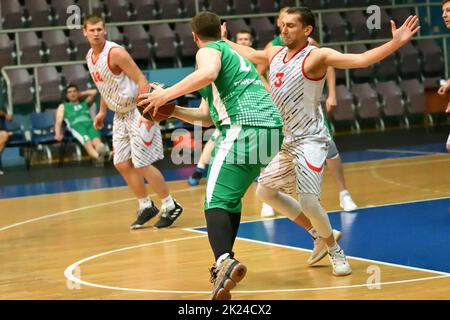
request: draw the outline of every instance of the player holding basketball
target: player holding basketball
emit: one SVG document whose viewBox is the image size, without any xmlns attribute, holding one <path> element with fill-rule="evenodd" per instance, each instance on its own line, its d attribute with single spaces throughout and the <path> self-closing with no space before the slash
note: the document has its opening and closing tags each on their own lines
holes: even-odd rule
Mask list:
<svg viewBox="0 0 450 320">
<path fill-rule="evenodd" d="M 351 273 L 351 268 L 343 251 L 337 243 L 327 214 L 320 203 L 322 175 L 330 139 L 329 133 L 324 125 L 324 116 L 320 109 L 320 100 L 328 67 L 343 68 L 364 68 L 385 58 L 407 43 L 418 30 L 418 18 L 410 16 L 399 30 L 391 21 L 393 39 L 384 45 L 361 54 L 343 54 L 328 48 L 318 48 L 309 44 L 308 39 L 315 27 L 315 16 L 307 7 L 287 9 L 282 21 L 281 35 L 286 47 L 276 46 L 259 51 L 227 41 L 233 48 L 254 63 L 270 64 L 270 82 L 272 98 L 280 110 L 284 121 L 283 131 L 285 136 L 281 150 L 264 171 L 260 178 L 257 193 L 261 199 L 309 231 L 313 238 L 320 237 L 328 251 L 334 275 L 343 276 Z M 324 256 L 316 254 L 314 249 L 311 264 L 319 260 Z M 300 196 L 300 202 L 288 195 L 296 191 Z"/>
<path fill-rule="evenodd" d="M 273 157 L 278 151 L 281 144 L 282 119 L 279 112 L 271 99 L 253 65 L 238 54 L 227 44 L 221 40 L 221 30 L 220 19 L 216 14 L 204 11 L 196 15 L 192 20 L 193 38 L 199 49 L 196 56 L 197 70 L 170 88 L 164 89 L 156 87 L 154 92 L 138 96 L 144 99 L 138 105 L 147 106 L 146 111 L 156 109 L 172 99 L 199 90 L 204 100 L 198 109 L 176 107 L 173 116 L 187 122 L 202 121 L 202 126 L 210 126 L 213 122 L 220 133 L 215 142 L 215 146 L 209 168 L 204 207 L 209 241 L 216 261 L 211 271 L 214 287 L 211 298 L 221 300 L 232 298 L 229 291 L 246 275 L 246 266 L 234 258 L 233 247 L 238 231 L 240 221 L 243 196 L 261 170 Z"/>
<path fill-rule="evenodd" d="M 442 15 L 444 22 L 447 28 L 450 29 L 450 0 L 443 0 L 442 5 L 443 14 Z M 438 92 L 440 95 L 444 95 L 450 92 L 450 80 L 449 78 L 445 85 L 441 86 Z M 450 152 L 450 134 L 449 136 L 446 145 L 448 152 Z M 450 113 L 450 101 L 447 107 L 445 112 Z"/>
<path fill-rule="evenodd" d="M 159 228 L 169 227 L 179 216 L 184 209 L 171 196 L 167 185 L 160 171 L 151 164 L 163 158 L 163 150 L 161 133 L 158 124 L 149 121 L 142 117 L 136 107 L 136 96 L 138 92 L 138 87 L 143 90 L 148 86 L 147 80 L 126 50 L 117 44 L 106 40 L 105 21 L 97 13 L 86 16 L 84 21 L 83 32 L 91 47 L 86 57 L 90 73 L 101 95 L 100 109 L 94 121 L 94 126 L 98 129 L 103 128 L 103 122 L 108 107 L 115 112 L 113 128 L 114 165 L 138 199 L 139 207 L 136 221 L 130 226 L 131 230 L 140 228 L 160 212 L 160 219 L 153 227 Z M 162 201 L 162 207 L 159 211 L 147 194 L 144 182 L 144 177 Z M 145 125 L 147 130 L 153 130 L 153 135 L 151 140 L 145 142 L 140 133 L 140 125 Z"/>
</svg>

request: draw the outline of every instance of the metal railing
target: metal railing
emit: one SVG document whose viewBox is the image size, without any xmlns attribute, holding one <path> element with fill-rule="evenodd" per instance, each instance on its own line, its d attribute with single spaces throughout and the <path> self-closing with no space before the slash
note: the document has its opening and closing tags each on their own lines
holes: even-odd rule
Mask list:
<svg viewBox="0 0 450 320">
<path fill-rule="evenodd" d="M 24 65 L 20 65 L 20 46 L 19 33 L 24 32 L 38 32 L 50 30 L 69 30 L 73 29 L 66 26 L 54 26 L 50 27 L 7 29 L 0 30 L 0 34 L 5 33 L 9 34 L 14 33 L 16 45 L 16 53 L 18 61 L 18 65 L 3 67 L 1 71 L 7 86 L 8 107 L 8 112 L 13 112 L 11 85 L 10 80 L 5 70 L 32 68 L 34 73 L 36 102 L 36 110 L 40 111 L 41 107 L 39 94 L 37 68 L 44 66 L 59 66 L 77 64 L 85 64 L 85 61 L 78 61 L 47 63 L 30 64 Z M 370 39 L 357 41 L 331 42 L 327 43 L 323 42 L 324 38 L 323 25 L 323 15 L 327 13 L 342 12 L 342 8 L 334 8 L 332 9 L 314 10 L 318 17 L 319 35 L 320 35 L 319 42 L 325 46 L 344 46 L 344 51 L 347 52 L 348 45 L 353 44 L 368 44 L 385 42 L 391 39 Z M 117 26 L 148 25 L 166 23 L 173 23 L 188 22 L 192 19 L 190 18 L 149 20 L 107 23 L 106 26 Z M 393 0 L 391 5 L 379 7 L 384 9 L 403 8 L 413 8 L 418 16 L 419 14 L 419 8 L 427 8 L 427 19 L 429 24 L 431 17 L 431 7 L 440 7 L 441 3 L 432 3 L 428 0 L 427 3 L 403 4 L 395 5 L 395 0 Z M 442 39 L 443 42 L 442 47 L 444 52 L 445 62 L 445 74 L 447 79 L 449 76 L 448 48 L 446 39 L 448 39 L 449 35 L 423 36 L 420 35 L 412 40 L 431 39 Z M 220 16 L 224 20 L 231 20 L 243 18 L 276 17 L 279 12 L 265 13 L 239 15 L 230 15 Z M 361 11 L 366 10 L 366 7 L 357 7 L 355 8 L 345 8 L 345 12 L 354 11 Z M 346 69 L 346 77 L 347 87 L 350 83 L 349 71 Z M 196 8 L 197 13 L 199 10 L 199 0 L 195 0 Z M 91 1 L 89 1 L 90 12 L 92 11 Z M 301 0 L 296 0 L 299 5 Z"/>
</svg>

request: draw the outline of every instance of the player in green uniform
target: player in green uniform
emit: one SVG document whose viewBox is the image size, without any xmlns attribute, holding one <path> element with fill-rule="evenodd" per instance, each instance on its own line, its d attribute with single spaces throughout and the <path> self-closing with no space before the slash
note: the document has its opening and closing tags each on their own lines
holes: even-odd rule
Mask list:
<svg viewBox="0 0 450 320">
<path fill-rule="evenodd" d="M 201 121 L 203 126 L 215 125 L 219 131 L 209 168 L 204 210 L 207 224 L 208 236 L 216 261 L 211 271 L 214 287 L 211 299 L 231 299 L 230 291 L 246 274 L 246 266 L 234 258 L 233 245 L 238 231 L 241 214 L 241 199 L 260 171 L 277 153 L 282 141 L 282 122 L 281 115 L 271 99 L 253 65 L 233 50 L 228 44 L 221 40 L 221 31 L 220 18 L 212 12 L 201 12 L 194 17 L 191 22 L 194 40 L 199 48 L 196 56 L 197 70 L 170 88 L 165 89 L 155 86 L 153 92 L 140 95 L 139 99 L 145 99 L 138 104 L 146 107 L 145 113 L 154 107 L 155 111 L 166 102 L 188 93 L 200 90 L 203 100 L 199 108 L 188 108 L 176 107 L 173 116 L 189 123 Z"/>
<path fill-rule="evenodd" d="M 65 121 L 68 129 L 72 134 L 85 148 L 90 157 L 100 164 L 102 163 L 109 152 L 108 148 L 100 139 L 101 135 L 99 131 L 94 128 L 89 108 L 93 103 L 98 90 L 95 89 L 79 92 L 77 85 L 69 84 L 66 89 L 66 95 L 67 101 L 59 105 L 56 112 L 55 131 L 55 139 L 60 142 L 64 136 L 61 129 L 63 121 Z"/>
</svg>

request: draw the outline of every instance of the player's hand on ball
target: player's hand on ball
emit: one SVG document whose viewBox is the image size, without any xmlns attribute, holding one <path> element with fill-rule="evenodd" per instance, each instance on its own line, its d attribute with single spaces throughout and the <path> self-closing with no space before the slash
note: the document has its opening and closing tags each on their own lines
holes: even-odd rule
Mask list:
<svg viewBox="0 0 450 320">
<path fill-rule="evenodd" d="M 148 93 L 143 93 L 138 96 L 139 101 L 138 106 L 144 107 L 145 106 L 143 113 L 146 113 L 153 109 L 153 116 L 156 116 L 157 110 L 169 100 L 165 98 L 165 92 L 166 90 L 159 86 L 154 84 L 150 83 L 150 87 L 154 90 Z"/>
</svg>

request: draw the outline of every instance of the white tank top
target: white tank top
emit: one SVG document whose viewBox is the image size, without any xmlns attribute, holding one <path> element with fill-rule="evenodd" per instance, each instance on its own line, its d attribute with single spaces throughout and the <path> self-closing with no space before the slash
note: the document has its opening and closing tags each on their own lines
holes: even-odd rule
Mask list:
<svg viewBox="0 0 450 320">
<path fill-rule="evenodd" d="M 109 63 L 109 55 L 112 48 L 121 46 L 113 42 L 106 41 L 101 53 L 98 57 L 97 61 L 93 62 L 92 55 L 93 51 L 92 48 L 87 52 L 86 59 L 91 76 L 95 83 L 102 97 L 106 102 L 109 108 L 113 111 L 122 114 L 128 113 L 128 112 L 136 107 L 137 85 L 126 75 L 123 72 L 118 75 L 116 75 L 111 71 Z"/>
<path fill-rule="evenodd" d="M 301 49 L 287 62 L 286 59 L 288 48 L 284 47 L 273 58 L 270 65 L 270 77 L 269 75 L 272 99 L 280 110 L 284 123 L 283 130 L 285 135 L 306 137 L 307 136 L 323 137 L 329 139 L 329 135 L 324 123 L 324 117 L 321 110 L 320 99 L 322 94 L 325 78 L 317 79 L 310 79 L 304 73 L 304 62 L 312 50 L 317 48 L 309 44 Z"/>
</svg>

